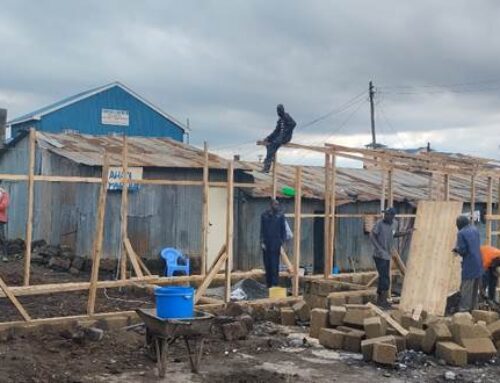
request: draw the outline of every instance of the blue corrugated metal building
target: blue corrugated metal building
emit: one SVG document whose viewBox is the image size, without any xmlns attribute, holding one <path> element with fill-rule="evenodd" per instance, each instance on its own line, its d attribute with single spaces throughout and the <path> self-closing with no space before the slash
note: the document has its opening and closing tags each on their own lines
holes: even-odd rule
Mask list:
<svg viewBox="0 0 500 383">
<path fill-rule="evenodd" d="M 54 133 L 59 133 L 71 131 L 83 134 L 102 135 L 108 135 L 114 133 L 124 133 L 128 136 L 159 137 L 167 137 L 182 142 L 187 128 L 178 121 L 124 85 L 119 82 L 114 82 L 75 95 L 7 122 L 10 129 L 10 139 L 14 138 L 22 131 L 32 127 L 39 131 Z"/>
</svg>

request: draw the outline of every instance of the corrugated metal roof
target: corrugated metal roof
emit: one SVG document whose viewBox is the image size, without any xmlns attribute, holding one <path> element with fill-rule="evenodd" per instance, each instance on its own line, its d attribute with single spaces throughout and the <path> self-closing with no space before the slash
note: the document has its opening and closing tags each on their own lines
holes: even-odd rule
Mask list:
<svg viewBox="0 0 500 383">
<path fill-rule="evenodd" d="M 381 196 L 382 175 L 381 170 L 356 168 L 337 168 L 336 191 L 337 204 L 359 201 L 368 201 L 379 200 Z M 412 173 L 398 170 L 394 170 L 393 177 L 393 192 L 395 201 L 406 201 L 414 202 L 424 199 L 429 199 L 429 186 L 431 181 L 429 175 Z M 303 197 L 324 200 L 324 182 L 325 178 L 324 167 L 316 166 L 303 166 L 302 185 Z M 255 180 L 256 188 L 248 189 L 248 193 L 255 197 L 268 197 L 272 195 L 272 173 L 265 174 L 260 171 L 262 164 L 254 162 L 244 162 L 253 169 L 251 173 Z M 450 199 L 470 202 L 470 178 L 453 174 L 450 178 Z M 279 164 L 277 176 L 277 194 L 282 197 L 281 189 L 286 186 L 294 187 L 295 179 L 295 166 Z M 487 196 L 487 182 L 486 177 L 478 177 L 475 182 L 476 188 L 476 202 L 486 202 Z M 433 180 L 434 190 L 442 195 L 443 183 L 441 178 Z M 496 203 L 498 194 L 495 190 L 493 194 Z"/>
<path fill-rule="evenodd" d="M 122 158 L 122 150 L 123 136 L 96 136 L 71 133 L 59 134 L 37 131 L 36 136 L 39 147 L 78 163 L 89 166 L 101 166 L 105 149 L 110 157 L 110 164 L 116 166 L 121 164 Z M 202 168 L 204 164 L 204 153 L 201 149 L 170 139 L 164 138 L 137 137 L 127 137 L 129 166 L 181 168 Z M 213 169 L 227 169 L 228 160 L 209 152 L 209 166 Z M 242 163 L 235 163 L 235 169 L 249 169 Z"/>
</svg>

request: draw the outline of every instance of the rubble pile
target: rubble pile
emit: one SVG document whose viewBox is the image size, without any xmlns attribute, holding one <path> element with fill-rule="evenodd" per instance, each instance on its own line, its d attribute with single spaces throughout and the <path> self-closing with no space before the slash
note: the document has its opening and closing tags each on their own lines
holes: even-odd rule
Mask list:
<svg viewBox="0 0 500 383">
<path fill-rule="evenodd" d="M 306 302 L 298 302 L 291 308 L 281 308 L 281 323 L 285 325 L 294 325 L 310 317 L 310 337 L 315 338 L 326 348 L 362 353 L 364 361 L 373 361 L 379 364 L 393 366 L 398 362 L 398 356 L 410 350 L 435 356 L 449 365 L 463 367 L 470 363 L 487 362 L 496 357 L 500 350 L 500 315 L 495 311 L 476 310 L 471 313 L 457 313 L 450 317 L 439 317 L 428 314 L 424 311 L 418 315 L 394 310 L 390 311 L 390 318 L 385 319 L 373 311 L 369 304 L 337 304 L 330 301 L 329 309 L 319 308 L 310 309 Z M 394 321 L 392 326 L 389 322 Z"/>
</svg>

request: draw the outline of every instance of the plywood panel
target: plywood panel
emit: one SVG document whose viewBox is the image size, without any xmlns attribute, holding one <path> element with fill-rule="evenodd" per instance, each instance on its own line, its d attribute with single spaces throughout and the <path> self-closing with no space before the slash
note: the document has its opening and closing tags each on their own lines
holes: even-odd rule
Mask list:
<svg viewBox="0 0 500 383">
<path fill-rule="evenodd" d="M 462 202 L 432 201 L 420 201 L 418 204 L 413 236 L 410 247 L 410 251 L 407 264 L 407 271 L 404 281 L 400 304 L 400 309 L 404 311 L 410 311 L 419 305 L 428 312 L 437 315 L 443 315 L 446 307 L 446 300 L 450 289 L 455 289 L 460 282 L 460 266 L 459 259 L 451 251 L 455 245 L 457 231 L 455 222 L 457 217 L 462 211 Z"/>
</svg>

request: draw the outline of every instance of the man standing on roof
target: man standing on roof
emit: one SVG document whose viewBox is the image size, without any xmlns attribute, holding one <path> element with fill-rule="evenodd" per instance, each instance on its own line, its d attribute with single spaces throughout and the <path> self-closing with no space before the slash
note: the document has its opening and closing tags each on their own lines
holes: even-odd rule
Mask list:
<svg viewBox="0 0 500 383">
<path fill-rule="evenodd" d="M 370 239 L 374 248 L 374 252 L 373 256 L 378 274 L 377 301 L 377 305 L 386 310 L 392 306 L 388 303 L 390 282 L 390 262 L 392 258 L 392 254 L 395 249 L 394 238 L 410 234 L 413 230 L 402 232 L 397 232 L 394 221 L 396 214 L 396 210 L 392 207 L 385 210 L 382 218 L 376 222 L 370 234 Z"/>
<path fill-rule="evenodd" d="M 488 299 L 494 302 L 496 288 L 498 284 L 498 280 L 500 276 L 500 249 L 496 248 L 492 246 L 481 246 L 480 248 L 484 272 L 483 279 L 483 289 L 487 287 L 488 291 Z"/>
<path fill-rule="evenodd" d="M 462 257 L 462 280 L 460 290 L 460 296 L 459 311 L 463 312 L 467 311 L 471 311 L 475 309 L 477 305 L 479 289 L 479 283 L 483 272 L 482 267 L 482 263 L 480 249 L 480 235 L 478 230 L 471 222 L 469 218 L 465 216 L 459 216 L 456 221 L 456 225 L 458 230 L 456 247 L 453 251 Z"/>
<path fill-rule="evenodd" d="M 279 104 L 277 107 L 277 113 L 279 117 L 274 131 L 261 142 L 266 146 L 267 152 L 266 157 L 264 161 L 263 172 L 268 174 L 271 164 L 275 159 L 275 155 L 281 145 L 283 145 L 291 141 L 293 133 L 296 123 L 290 115 L 286 113 L 283 105 Z"/>
<path fill-rule="evenodd" d="M 4 188 L 0 187 L 0 240 L 3 253 L 3 257 L 8 255 L 7 250 L 7 242 L 6 227 L 8 220 L 9 194 Z"/>
<path fill-rule="evenodd" d="M 268 288 L 279 285 L 279 268 L 281 248 L 287 238 L 287 230 L 285 217 L 280 208 L 279 202 L 275 199 L 271 199 L 270 208 L 261 215 L 261 228 L 260 237 L 261 247 L 263 251 L 263 257 L 266 279 L 266 284 Z"/>
</svg>

